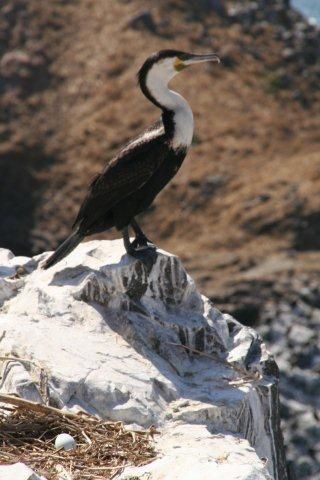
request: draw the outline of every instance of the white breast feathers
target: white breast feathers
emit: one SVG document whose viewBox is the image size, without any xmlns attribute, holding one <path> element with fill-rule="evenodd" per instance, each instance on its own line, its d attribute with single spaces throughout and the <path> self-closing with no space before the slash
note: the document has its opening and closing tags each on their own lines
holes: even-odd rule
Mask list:
<svg viewBox="0 0 320 480">
<path fill-rule="evenodd" d="M 192 141 L 193 136 L 194 126 L 193 114 L 191 109 L 186 101 L 182 97 L 180 98 L 184 100 L 185 104 L 178 107 L 174 110 L 174 122 L 175 126 L 174 133 L 172 141 L 172 147 L 175 149 L 182 147 L 189 147 Z"/>
</svg>

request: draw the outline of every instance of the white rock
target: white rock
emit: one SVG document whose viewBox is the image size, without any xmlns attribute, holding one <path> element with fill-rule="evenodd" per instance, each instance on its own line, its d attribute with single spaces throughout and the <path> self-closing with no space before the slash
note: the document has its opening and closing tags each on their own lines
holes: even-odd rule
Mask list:
<svg viewBox="0 0 320 480">
<path fill-rule="evenodd" d="M 104 418 L 119 420 L 145 428 L 153 424 L 163 431 L 156 443 L 162 457 L 147 467 L 140 467 L 145 472 L 152 472 L 150 479 L 165 479 L 170 469 L 170 479 L 186 479 L 186 470 L 191 471 L 191 456 L 194 460 L 193 479 L 218 478 L 258 480 L 265 479 L 286 480 L 285 463 L 278 413 L 277 368 L 258 336 L 252 329 L 243 327 L 228 315 L 223 315 L 204 297 L 200 295 L 178 258 L 158 250 L 156 264 L 147 266 L 125 255 L 121 241 L 95 241 L 80 244 L 69 257 L 47 271 L 37 268 L 37 263 L 45 258 L 46 253 L 28 262 L 29 275 L 10 281 L 10 291 L 6 294 L 0 316 L 0 339 L 3 354 L 32 358 L 48 372 L 49 397 L 57 407 L 80 408 Z M 224 461 L 214 455 L 217 451 L 230 453 Z M 251 378 L 239 382 L 239 372 Z M 258 457 L 266 459 L 270 477 L 263 463 Z M 174 446 L 174 437 L 180 449 Z"/>
<path fill-rule="evenodd" d="M 11 277 L 16 273 L 18 267 L 25 267 L 29 263 L 33 264 L 29 257 L 15 257 L 13 253 L 9 250 L 5 249 L 0 249 L 0 308 L 3 302 L 16 294 L 18 289 L 23 283 L 23 281 L 13 281 Z"/>
<path fill-rule="evenodd" d="M 208 480 L 272 480 L 272 476 L 268 472 L 264 464 L 258 457 L 247 441 L 232 435 L 216 434 L 210 434 L 204 425 L 178 425 L 166 427 L 163 432 L 164 442 L 160 441 L 160 458 L 149 464 L 141 467 L 134 467 L 126 468 L 122 474 L 117 478 L 121 480 L 137 479 L 162 480 Z"/>
<path fill-rule="evenodd" d="M 0 480 L 46 480 L 44 476 L 39 476 L 28 467 L 24 464 L 19 462 L 15 464 L 10 465 L 0 466 Z"/>
<path fill-rule="evenodd" d="M 1 391 L 4 393 L 8 393 L 19 396 L 28 400 L 40 403 L 42 403 L 42 398 L 40 394 L 36 383 L 37 379 L 33 379 L 29 372 L 27 371 L 26 364 L 23 364 L 17 360 L 3 360 L 2 363 L 1 380 Z"/>
</svg>

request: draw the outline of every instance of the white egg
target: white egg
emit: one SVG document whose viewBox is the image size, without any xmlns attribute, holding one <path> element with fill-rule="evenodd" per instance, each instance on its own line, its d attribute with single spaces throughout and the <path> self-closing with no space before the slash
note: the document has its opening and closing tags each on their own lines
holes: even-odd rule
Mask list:
<svg viewBox="0 0 320 480">
<path fill-rule="evenodd" d="M 59 450 L 63 448 L 65 450 L 69 450 L 74 449 L 76 445 L 76 441 L 75 440 L 71 435 L 64 433 L 62 433 L 57 436 L 55 440 L 55 447 L 58 451 Z"/>
</svg>

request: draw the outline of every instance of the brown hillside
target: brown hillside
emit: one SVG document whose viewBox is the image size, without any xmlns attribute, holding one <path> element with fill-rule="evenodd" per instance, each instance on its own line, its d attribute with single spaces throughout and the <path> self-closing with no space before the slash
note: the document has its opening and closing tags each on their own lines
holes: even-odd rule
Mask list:
<svg viewBox="0 0 320 480">
<path fill-rule="evenodd" d="M 159 112 L 142 95 L 137 86 L 135 74 L 147 55 L 162 48 L 174 48 L 197 52 L 215 51 L 221 55 L 222 65 L 195 66 L 183 72 L 172 85 L 189 100 L 194 112 L 196 124 L 194 144 L 179 174 L 158 198 L 153 208 L 142 217 L 145 230 L 157 245 L 181 255 L 207 295 L 215 294 L 228 283 L 258 275 L 273 275 L 280 271 L 313 270 L 320 258 L 320 220 L 319 201 L 320 175 L 319 92 L 316 88 L 320 70 L 311 53 L 302 57 L 295 42 L 296 16 L 288 16 L 282 11 L 270 22 L 262 10 L 259 21 L 244 21 L 241 15 L 227 18 L 217 15 L 208 2 L 166 1 L 162 2 L 91 0 L 41 2 L 34 0 L 11 0 L 3 3 L 0 30 L 2 39 L 0 88 L 2 108 L 0 131 L 0 172 L 4 180 L 0 194 L 1 245 L 22 254 L 36 253 L 53 248 L 67 235 L 89 181 L 124 143 L 159 116 Z M 115 232 L 108 232 L 103 237 L 120 236 Z"/>
</svg>

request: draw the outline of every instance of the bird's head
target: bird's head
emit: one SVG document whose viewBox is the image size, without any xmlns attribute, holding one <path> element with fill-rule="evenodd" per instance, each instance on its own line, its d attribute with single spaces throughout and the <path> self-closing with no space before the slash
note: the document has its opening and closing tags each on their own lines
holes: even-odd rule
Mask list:
<svg viewBox="0 0 320 480">
<path fill-rule="evenodd" d="M 195 54 L 183 52 L 175 50 L 162 50 L 155 53 L 148 57 L 142 66 L 138 74 L 140 79 L 152 72 L 156 72 L 156 74 L 166 80 L 167 82 L 182 70 L 191 65 L 209 61 L 220 62 L 219 58 L 215 53 L 203 54 Z"/>
<path fill-rule="evenodd" d="M 161 50 L 148 57 L 138 72 L 138 77 L 141 88 L 148 98 L 148 90 L 152 90 L 153 85 L 161 85 L 166 86 L 171 79 L 178 73 L 190 65 L 211 61 L 220 63 L 219 57 L 215 53 L 203 54 L 195 54 L 183 52 L 175 50 Z M 155 103 L 153 98 L 149 98 Z"/>
</svg>

